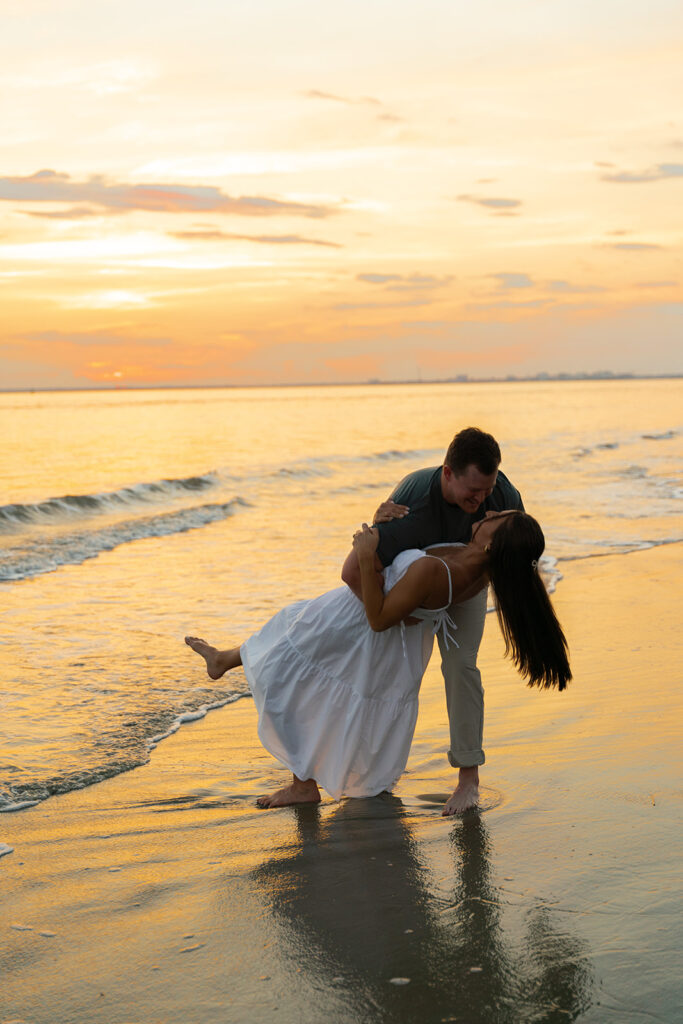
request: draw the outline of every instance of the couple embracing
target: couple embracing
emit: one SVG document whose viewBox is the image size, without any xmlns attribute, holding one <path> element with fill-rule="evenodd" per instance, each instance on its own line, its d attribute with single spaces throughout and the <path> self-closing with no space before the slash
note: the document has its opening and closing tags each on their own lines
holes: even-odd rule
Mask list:
<svg viewBox="0 0 683 1024">
<path fill-rule="evenodd" d="M 320 785 L 335 798 L 371 796 L 392 788 L 405 768 L 417 717 L 419 688 L 436 637 L 440 647 L 450 729 L 449 762 L 459 770 L 458 784 L 442 810 L 447 817 L 477 805 L 480 766 L 483 762 L 483 690 L 476 662 L 486 614 L 488 582 L 492 585 L 507 652 L 529 685 L 564 689 L 571 678 L 566 642 L 537 568 L 545 543 L 539 524 L 525 513 L 519 493 L 499 469 L 502 454 L 494 437 L 476 428 L 468 428 L 455 435 L 441 467 L 420 470 L 407 476 L 376 512 L 372 528 L 365 524 L 354 534 L 353 547 L 342 568 L 343 587 L 284 608 L 241 646 L 221 651 L 196 637 L 186 637 L 186 643 L 205 659 L 209 676 L 214 679 L 242 664 L 259 714 L 258 735 L 264 747 L 292 772 L 292 783 L 257 801 L 261 808 L 320 801 Z"/>
</svg>

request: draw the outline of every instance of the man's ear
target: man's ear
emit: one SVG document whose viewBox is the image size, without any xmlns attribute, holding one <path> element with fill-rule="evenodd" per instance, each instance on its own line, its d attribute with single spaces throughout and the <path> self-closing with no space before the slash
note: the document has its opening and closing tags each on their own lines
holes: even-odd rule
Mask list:
<svg viewBox="0 0 683 1024">
<path fill-rule="evenodd" d="M 447 481 L 450 481 L 455 475 L 450 467 L 446 464 L 443 464 L 443 470 L 444 476 Z"/>
</svg>

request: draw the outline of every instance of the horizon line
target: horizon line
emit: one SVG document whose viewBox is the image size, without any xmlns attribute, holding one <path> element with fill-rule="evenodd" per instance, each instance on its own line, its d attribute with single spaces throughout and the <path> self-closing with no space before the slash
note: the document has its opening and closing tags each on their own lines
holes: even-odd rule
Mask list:
<svg viewBox="0 0 683 1024">
<path fill-rule="evenodd" d="M 601 371 L 551 374 L 542 371 L 532 376 L 474 377 L 463 375 L 446 378 L 413 378 L 400 380 L 373 378 L 362 381 L 306 381 L 279 383 L 137 384 L 123 384 L 119 383 L 92 385 L 55 387 L 43 386 L 30 386 L 11 388 L 0 387 L 0 394 L 92 392 L 111 392 L 161 390 L 209 390 L 273 388 L 399 386 L 401 385 L 468 384 L 500 383 L 504 384 L 525 383 L 581 383 L 635 380 L 683 379 L 683 372 L 644 374 L 625 372 Z"/>
</svg>

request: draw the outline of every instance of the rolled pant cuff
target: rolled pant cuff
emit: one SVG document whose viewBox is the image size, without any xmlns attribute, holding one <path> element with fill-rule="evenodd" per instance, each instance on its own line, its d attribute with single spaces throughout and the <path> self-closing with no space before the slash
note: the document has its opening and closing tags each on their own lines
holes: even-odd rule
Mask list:
<svg viewBox="0 0 683 1024">
<path fill-rule="evenodd" d="M 448 751 L 448 759 L 451 766 L 456 768 L 465 767 L 471 767 L 485 764 L 485 753 L 480 747 L 479 749 L 466 751 Z"/>
</svg>

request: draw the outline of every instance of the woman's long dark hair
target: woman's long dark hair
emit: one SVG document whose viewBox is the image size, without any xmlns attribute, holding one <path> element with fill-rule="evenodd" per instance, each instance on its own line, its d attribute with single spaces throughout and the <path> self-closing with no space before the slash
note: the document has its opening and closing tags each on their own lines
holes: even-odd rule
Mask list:
<svg viewBox="0 0 683 1024">
<path fill-rule="evenodd" d="M 511 656 L 514 663 L 529 685 L 543 688 L 556 687 L 563 691 L 572 677 L 568 659 L 567 643 L 538 570 L 538 562 L 545 546 L 544 536 L 538 523 L 530 516 L 522 512 L 506 516 L 491 539 L 489 551 L 489 575 L 495 593 L 497 614 L 505 644 L 505 654 Z"/>
</svg>

